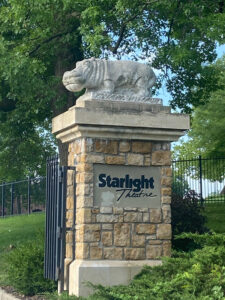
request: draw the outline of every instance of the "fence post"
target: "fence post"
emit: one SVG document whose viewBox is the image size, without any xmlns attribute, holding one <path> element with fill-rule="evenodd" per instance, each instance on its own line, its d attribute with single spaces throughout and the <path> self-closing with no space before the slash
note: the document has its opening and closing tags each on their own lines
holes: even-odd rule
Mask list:
<svg viewBox="0 0 225 300">
<path fill-rule="evenodd" d="M 12 182 L 11 187 L 11 215 L 13 215 L 14 211 L 14 185 Z"/>
<path fill-rule="evenodd" d="M 4 217 L 5 203 L 5 182 L 2 182 L 2 217 Z"/>
<path fill-rule="evenodd" d="M 30 196 L 30 178 L 28 175 L 28 192 L 27 190 L 28 194 L 28 214 L 30 214 L 30 211 L 31 207 L 29 206 L 31 205 L 30 201 L 31 203 L 30 199 L 31 201 Z"/>
<path fill-rule="evenodd" d="M 199 179 L 200 189 L 201 205 L 203 205 L 202 189 L 202 158 L 200 154 L 199 156 Z"/>
</svg>

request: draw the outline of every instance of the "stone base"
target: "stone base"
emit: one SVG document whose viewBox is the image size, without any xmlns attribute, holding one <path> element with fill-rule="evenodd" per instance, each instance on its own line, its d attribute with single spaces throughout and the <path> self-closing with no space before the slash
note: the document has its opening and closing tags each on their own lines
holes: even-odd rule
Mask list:
<svg viewBox="0 0 225 300">
<path fill-rule="evenodd" d="M 137 274 L 138 274 L 145 265 L 152 266 L 162 265 L 162 260 L 152 260 L 130 261 L 101 260 L 94 261 L 82 260 L 76 260 L 71 263 L 70 267 L 69 290 L 69 294 L 73 295 L 86 297 L 92 293 L 94 293 L 92 289 L 85 284 L 88 282 L 95 284 L 100 284 L 104 286 L 122 285 L 127 285 L 133 278 Z"/>
</svg>

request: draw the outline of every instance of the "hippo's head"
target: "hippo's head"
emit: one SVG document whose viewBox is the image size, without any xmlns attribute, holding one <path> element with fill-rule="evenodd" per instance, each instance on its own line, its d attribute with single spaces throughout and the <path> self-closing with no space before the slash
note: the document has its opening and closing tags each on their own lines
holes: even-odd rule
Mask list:
<svg viewBox="0 0 225 300">
<path fill-rule="evenodd" d="M 92 77 L 92 73 L 93 73 L 95 59 L 93 58 L 89 58 L 91 59 L 86 59 L 82 61 L 77 62 L 76 64 L 76 68 L 70 71 L 65 72 L 63 76 L 63 83 L 66 88 L 67 89 L 72 92 L 80 91 L 84 88 L 87 88 L 91 86 L 90 78 Z"/>
</svg>

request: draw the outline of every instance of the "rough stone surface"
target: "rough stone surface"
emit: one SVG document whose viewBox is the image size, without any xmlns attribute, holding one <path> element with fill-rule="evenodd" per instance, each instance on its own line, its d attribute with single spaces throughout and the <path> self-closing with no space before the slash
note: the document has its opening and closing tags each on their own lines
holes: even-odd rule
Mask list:
<svg viewBox="0 0 225 300">
<path fill-rule="evenodd" d="M 114 225 L 114 245 L 117 246 L 129 246 L 130 244 L 130 228 L 129 224 L 122 224 L 118 223 Z"/>
<path fill-rule="evenodd" d="M 102 248 L 100 248 L 95 246 L 91 246 L 90 249 L 90 258 L 93 259 L 101 259 L 102 257 Z"/>
<path fill-rule="evenodd" d="M 143 165 L 144 160 L 144 156 L 142 154 L 138 154 L 128 153 L 127 160 L 128 165 L 139 165 L 139 166 Z"/>
<path fill-rule="evenodd" d="M 123 156 L 106 156 L 105 160 L 107 164 L 116 164 L 120 165 L 121 164 L 125 164 L 125 157 Z"/>
<path fill-rule="evenodd" d="M 171 239 L 171 224 L 159 224 L 157 230 L 157 238 L 162 240 L 165 239 Z"/>
<path fill-rule="evenodd" d="M 129 152 L 130 150 L 130 142 L 125 141 L 121 141 L 119 144 L 119 152 Z"/>
<path fill-rule="evenodd" d="M 155 259 L 162 256 L 162 246 L 160 245 L 148 245 L 146 248 L 146 257 L 149 259 Z"/>
<path fill-rule="evenodd" d="M 163 215 L 163 219 L 164 223 L 171 223 L 171 210 L 170 205 L 165 205 L 167 206 L 163 206 L 162 209 Z"/>
<path fill-rule="evenodd" d="M 171 152 L 169 151 L 156 151 L 152 153 L 152 165 L 158 165 L 162 166 L 167 165 L 171 165 Z"/>
<path fill-rule="evenodd" d="M 86 225 L 81 225 L 77 228 L 76 233 L 76 241 L 79 242 L 95 242 L 100 241 L 100 225 L 98 224 L 84 224 Z"/>
<path fill-rule="evenodd" d="M 125 212 L 124 215 L 124 222 L 141 222 L 142 220 L 142 214 L 137 212 Z"/>
<path fill-rule="evenodd" d="M 143 153 L 147 154 L 151 152 L 152 148 L 152 143 L 150 142 L 134 141 L 132 143 L 132 152 L 137 153 Z"/>
<path fill-rule="evenodd" d="M 126 260 L 138 260 L 145 259 L 145 249 L 143 248 L 125 248 L 124 251 L 124 256 Z"/>
<path fill-rule="evenodd" d="M 153 224 L 137 224 L 136 229 L 136 233 L 139 234 L 154 234 L 156 231 L 156 226 Z"/>
<path fill-rule="evenodd" d="M 150 210 L 150 222 L 153 223 L 160 223 L 162 218 L 161 217 L 161 209 L 153 208 Z"/>
<path fill-rule="evenodd" d="M 123 250 L 124 249 L 116 247 L 118 248 L 104 248 L 104 259 L 113 260 L 121 260 L 123 255 Z"/>
<path fill-rule="evenodd" d="M 111 154 L 117 154 L 118 152 L 118 141 L 110 140 L 96 140 L 95 145 L 96 152 L 99 152 Z"/>
<path fill-rule="evenodd" d="M 102 232 L 102 244 L 105 246 L 112 246 L 112 232 L 108 232 L 110 231 L 106 232 Z"/>
<path fill-rule="evenodd" d="M 144 247 L 145 245 L 145 236 L 143 235 L 134 235 L 133 233 L 132 238 L 132 247 Z"/>
<path fill-rule="evenodd" d="M 76 248 L 75 253 L 76 255 L 76 259 L 87 259 L 89 256 L 89 245 L 86 243 L 80 243 L 76 242 Z"/>
<path fill-rule="evenodd" d="M 163 242 L 163 256 L 167 256 L 170 257 L 171 255 L 171 242 L 170 241 L 167 241 Z"/>
<path fill-rule="evenodd" d="M 76 68 L 70 71 L 65 72 L 63 76 L 63 83 L 68 90 L 72 92 L 80 91 L 84 88 L 86 88 L 85 96 L 87 97 L 93 93 L 95 98 L 99 98 L 103 94 L 105 99 L 111 99 L 110 96 L 114 95 L 113 99 L 117 99 L 116 94 L 123 95 L 128 102 L 130 98 L 136 98 L 136 101 L 142 101 L 151 98 L 151 87 L 156 83 L 156 77 L 152 69 L 149 65 L 131 61 L 113 61 L 90 58 L 76 63 Z M 121 86 L 121 78 L 123 78 L 123 83 Z M 116 88 L 116 93 L 113 92 Z"/>
</svg>

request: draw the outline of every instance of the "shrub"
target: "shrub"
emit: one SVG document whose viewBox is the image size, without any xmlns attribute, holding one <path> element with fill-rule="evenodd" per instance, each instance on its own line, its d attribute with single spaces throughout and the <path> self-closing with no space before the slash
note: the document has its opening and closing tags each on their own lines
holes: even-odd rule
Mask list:
<svg viewBox="0 0 225 300">
<path fill-rule="evenodd" d="M 177 252 L 174 258 L 165 258 L 163 266 L 153 267 L 145 267 L 141 273 L 137 275 L 131 283 L 127 286 L 104 287 L 100 286 L 95 286 L 96 292 L 90 299 L 136 300 L 182 300 L 225 300 L 225 236 L 222 234 L 206 234 L 202 235 L 194 234 L 184 234 L 182 238 L 188 238 L 199 244 L 202 248 L 189 253 Z"/>
<path fill-rule="evenodd" d="M 11 252 L 8 256 L 8 266 L 9 264 L 8 278 L 11 285 L 17 290 L 25 295 L 32 295 L 45 292 L 53 292 L 56 288 L 56 283 L 53 281 L 45 279 L 43 275 L 44 271 L 44 242 L 43 233 L 39 233 L 37 237 L 34 241 L 30 241 L 26 243 L 19 246 Z"/>
<path fill-rule="evenodd" d="M 201 234 L 209 231 L 207 227 L 205 226 L 207 219 L 203 214 L 204 208 L 200 204 L 200 200 L 199 195 L 190 191 L 184 195 L 173 193 L 172 192 L 171 210 L 172 216 L 171 220 L 172 228 L 172 243 L 174 248 L 186 251 L 195 249 L 197 247 L 196 243 L 192 240 L 186 239 L 174 239 L 175 236 L 184 232 L 198 233 Z"/>
</svg>

